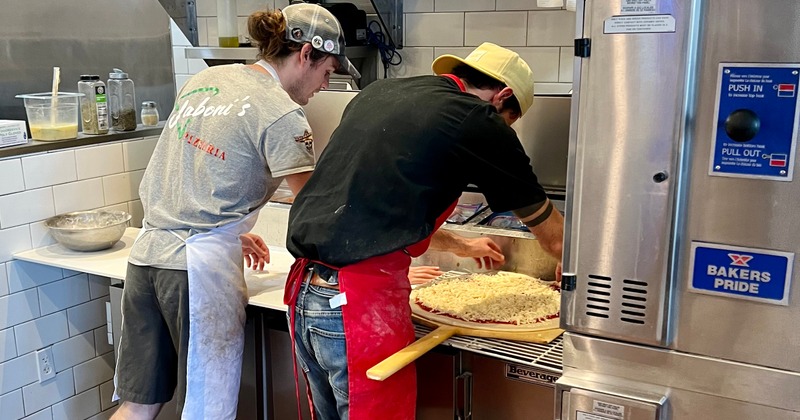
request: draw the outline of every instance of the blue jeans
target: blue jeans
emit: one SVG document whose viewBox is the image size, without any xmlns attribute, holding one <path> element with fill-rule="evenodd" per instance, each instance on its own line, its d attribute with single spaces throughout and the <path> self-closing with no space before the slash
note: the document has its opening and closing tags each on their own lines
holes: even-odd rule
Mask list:
<svg viewBox="0 0 800 420">
<path fill-rule="evenodd" d="M 304 283 L 297 299 L 294 330 L 295 334 L 295 345 L 298 361 L 305 374 L 312 393 L 314 409 L 318 420 L 348 419 L 349 413 L 348 388 L 348 375 L 344 329 L 341 308 L 331 309 L 329 299 L 338 294 L 338 290 L 325 288 Z"/>
</svg>

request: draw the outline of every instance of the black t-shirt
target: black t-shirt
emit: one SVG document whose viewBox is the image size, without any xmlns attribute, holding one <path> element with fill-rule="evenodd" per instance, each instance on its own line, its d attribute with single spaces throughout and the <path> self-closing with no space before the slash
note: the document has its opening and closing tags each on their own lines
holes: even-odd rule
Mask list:
<svg viewBox="0 0 800 420">
<path fill-rule="evenodd" d="M 457 199 L 468 184 L 477 185 L 494 211 L 510 211 L 543 202 L 546 196 L 514 131 L 507 126 L 491 105 L 475 96 L 461 91 L 453 80 L 438 76 L 421 76 L 412 78 L 379 80 L 369 85 L 350 102 L 308 182 L 295 199 L 290 213 L 287 247 L 295 257 L 304 257 L 338 266 L 343 266 L 395 251 L 423 240 L 432 233 L 436 219 Z"/>
</svg>

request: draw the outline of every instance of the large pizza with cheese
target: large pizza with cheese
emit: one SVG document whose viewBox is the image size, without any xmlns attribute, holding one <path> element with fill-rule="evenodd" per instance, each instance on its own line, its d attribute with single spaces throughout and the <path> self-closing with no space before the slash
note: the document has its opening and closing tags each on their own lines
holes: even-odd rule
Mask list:
<svg viewBox="0 0 800 420">
<path fill-rule="evenodd" d="M 558 287 L 551 282 L 546 282 L 536 278 L 516 273 L 502 272 L 473 274 L 438 279 L 411 291 L 411 302 L 412 312 L 418 316 L 443 324 L 472 328 L 511 331 L 534 331 L 559 327 L 560 292 Z"/>
</svg>

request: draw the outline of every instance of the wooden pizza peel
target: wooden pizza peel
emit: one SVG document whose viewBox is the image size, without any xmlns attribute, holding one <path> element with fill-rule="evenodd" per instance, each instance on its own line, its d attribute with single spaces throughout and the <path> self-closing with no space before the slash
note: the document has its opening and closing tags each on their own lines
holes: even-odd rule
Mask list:
<svg viewBox="0 0 800 420">
<path fill-rule="evenodd" d="M 522 329 L 515 326 L 506 326 L 490 325 L 459 320 L 427 312 L 412 302 L 412 319 L 416 322 L 435 329 L 423 337 L 374 366 L 367 371 L 368 378 L 375 380 L 382 381 L 409 364 L 449 338 L 455 335 L 502 339 L 544 344 L 549 343 L 562 334 L 564 330 L 558 328 L 559 318 L 550 319 L 535 327 Z"/>
</svg>

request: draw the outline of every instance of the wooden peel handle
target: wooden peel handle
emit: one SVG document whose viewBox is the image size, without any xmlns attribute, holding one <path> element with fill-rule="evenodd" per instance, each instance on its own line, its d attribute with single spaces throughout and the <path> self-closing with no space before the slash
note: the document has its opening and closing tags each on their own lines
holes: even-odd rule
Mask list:
<svg viewBox="0 0 800 420">
<path fill-rule="evenodd" d="M 371 368 L 367 372 L 367 377 L 374 380 L 383 381 L 395 373 L 423 355 L 452 336 L 457 332 L 457 328 L 449 326 L 442 326 L 435 329 L 410 345 L 390 356 Z"/>
</svg>

